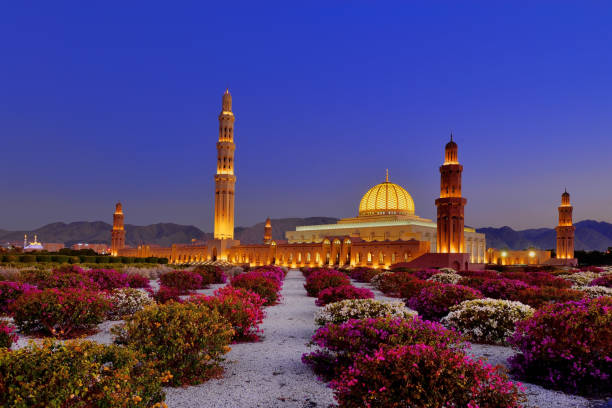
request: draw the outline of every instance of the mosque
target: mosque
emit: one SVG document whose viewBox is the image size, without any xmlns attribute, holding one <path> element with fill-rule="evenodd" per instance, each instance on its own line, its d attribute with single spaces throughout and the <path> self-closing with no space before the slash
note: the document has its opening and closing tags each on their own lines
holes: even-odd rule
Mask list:
<svg viewBox="0 0 612 408">
<path fill-rule="evenodd" d="M 116 204 L 111 235 L 111 252 L 112 256 L 165 257 L 172 263 L 195 263 L 218 262 L 254 265 L 276 264 L 290 267 L 315 266 L 358 267 L 388 268 L 395 263 L 417 268 L 430 267 L 451 267 L 458 270 L 484 268 L 485 263 L 504 259 L 504 264 L 509 264 L 520 256 L 508 257 L 486 250 L 486 236 L 464 225 L 464 210 L 467 200 L 461 194 L 463 166 L 458 162 L 458 146 L 452 135 L 444 150 L 444 161 L 440 168 L 440 197 L 436 199 L 437 217 L 436 222 L 416 216 L 413 198 L 402 186 L 389 181 L 388 170 L 384 182 L 370 188 L 360 200 L 357 217 L 340 219 L 336 224 L 300 226 L 294 231 L 286 231 L 286 240 L 276 241 L 272 239 L 270 218 L 266 222 L 262 244 L 241 245 L 234 237 L 234 209 L 236 177 L 234 173 L 234 117 L 231 95 L 227 89 L 222 98 L 222 108 L 219 118 L 219 138 L 217 144 L 218 157 L 215 185 L 214 238 L 202 244 L 175 244 L 170 247 L 155 247 L 143 244 L 135 248 L 126 248 L 125 241 L 124 216 L 121 203 Z M 573 258 L 573 233 L 568 194 L 560 208 L 560 226 L 556 228 L 564 246 L 563 256 Z M 536 256 L 521 256 L 520 260 L 527 264 L 545 263 L 546 253 Z"/>
</svg>

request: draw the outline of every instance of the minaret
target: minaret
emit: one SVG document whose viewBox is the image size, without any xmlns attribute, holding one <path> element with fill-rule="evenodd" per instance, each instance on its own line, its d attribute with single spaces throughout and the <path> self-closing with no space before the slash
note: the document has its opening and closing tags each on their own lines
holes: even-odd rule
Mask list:
<svg viewBox="0 0 612 408">
<path fill-rule="evenodd" d="M 266 244 L 270 244 L 272 241 L 272 229 L 271 222 L 270 218 L 267 218 L 265 224 L 264 231 L 264 235 L 263 242 Z"/>
<path fill-rule="evenodd" d="M 113 217 L 113 228 L 111 234 L 111 256 L 117 256 L 120 249 L 123 249 L 125 246 L 125 238 L 124 219 L 124 215 L 122 211 L 122 206 L 120 202 L 116 204 L 116 208 Z"/>
<path fill-rule="evenodd" d="M 573 208 L 570 202 L 570 195 L 566 190 L 562 195 L 561 204 L 558 208 L 559 218 L 559 223 L 556 229 L 557 241 L 556 258 L 561 259 L 574 259 L 574 241 L 575 225 L 574 227 L 572 218 Z"/>
<path fill-rule="evenodd" d="M 215 177 L 215 211 L 214 234 L 214 239 L 233 239 L 234 235 L 234 200 L 235 184 L 236 178 L 234 174 L 234 157 L 235 145 L 233 139 L 234 135 L 233 130 L 235 117 L 232 111 L 232 99 L 228 89 L 222 97 L 222 110 L 219 116 L 219 140 L 217 144 L 218 157 L 217 164 L 217 171 Z"/>
<path fill-rule="evenodd" d="M 464 234 L 464 210 L 467 200 L 461 196 L 461 181 L 463 166 L 458 163 L 458 146 L 453 140 L 453 136 L 451 132 L 451 139 L 447 144 L 445 148 L 445 159 L 444 164 L 440 166 L 441 182 L 440 198 L 436 199 L 435 203 L 437 207 L 437 253 L 465 253 Z"/>
</svg>

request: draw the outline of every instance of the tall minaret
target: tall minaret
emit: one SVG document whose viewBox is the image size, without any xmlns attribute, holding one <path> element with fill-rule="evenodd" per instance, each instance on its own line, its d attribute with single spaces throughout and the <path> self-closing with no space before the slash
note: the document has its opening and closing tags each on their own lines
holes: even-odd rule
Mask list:
<svg viewBox="0 0 612 408">
<path fill-rule="evenodd" d="M 458 163 L 458 146 L 453 140 L 453 136 L 451 132 L 451 140 L 446 144 L 445 151 L 445 159 L 444 164 L 440 166 L 441 182 L 441 187 L 440 198 L 436 199 L 435 203 L 437 207 L 437 253 L 465 253 L 464 232 L 464 210 L 467 200 L 461 196 L 461 181 L 463 166 Z"/>
<path fill-rule="evenodd" d="M 263 242 L 266 244 L 270 244 L 272 241 L 272 229 L 271 222 L 270 218 L 267 218 L 265 223 L 264 230 L 264 235 Z"/>
<path fill-rule="evenodd" d="M 219 116 L 219 140 L 217 143 L 218 159 L 217 164 L 217 171 L 215 177 L 215 211 L 214 234 L 214 239 L 233 239 L 234 235 L 234 204 L 235 184 L 236 178 L 234 174 L 234 157 L 235 145 L 233 140 L 234 134 L 233 130 L 235 117 L 232 111 L 232 99 L 228 89 L 222 97 L 222 110 Z"/>
<path fill-rule="evenodd" d="M 562 195 L 561 202 L 561 206 L 558 207 L 559 219 L 559 223 L 556 228 L 557 242 L 556 258 L 560 259 L 574 259 L 574 241 L 575 225 L 574 227 L 572 218 L 573 208 L 570 202 L 570 195 L 566 190 Z"/>
<path fill-rule="evenodd" d="M 122 206 L 120 202 L 116 204 L 116 208 L 113 217 L 113 228 L 111 232 L 111 256 L 117 256 L 120 249 L 123 249 L 125 246 L 125 238 L 124 219 L 124 215 L 122 211 Z"/>
</svg>

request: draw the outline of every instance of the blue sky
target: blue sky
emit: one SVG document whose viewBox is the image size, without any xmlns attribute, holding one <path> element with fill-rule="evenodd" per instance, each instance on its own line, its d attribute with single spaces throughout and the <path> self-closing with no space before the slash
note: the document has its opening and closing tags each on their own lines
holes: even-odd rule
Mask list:
<svg viewBox="0 0 612 408">
<path fill-rule="evenodd" d="M 452 129 L 459 146 L 459 159 L 464 165 L 464 194 L 468 200 L 465 223 L 474 226 L 542 227 L 555 225 L 560 194 L 566 186 L 575 205 L 575 219 L 594 219 L 612 222 L 612 75 L 612 6 L 606 2 L 306 2 L 297 6 L 294 2 L 31 2 L 0 5 L 0 132 L 2 139 L 0 229 L 31 229 L 53 221 L 102 220 L 110 223 L 115 201 L 123 201 L 127 223 L 175 222 L 212 230 L 214 174 L 216 159 L 217 120 L 223 91 L 228 86 L 234 98 L 237 184 L 236 225 L 250 225 L 269 217 L 354 216 L 361 196 L 373 185 L 383 180 L 386 167 L 392 181 L 404 186 L 414 198 L 417 214 L 434 218 L 443 148 Z"/>
</svg>

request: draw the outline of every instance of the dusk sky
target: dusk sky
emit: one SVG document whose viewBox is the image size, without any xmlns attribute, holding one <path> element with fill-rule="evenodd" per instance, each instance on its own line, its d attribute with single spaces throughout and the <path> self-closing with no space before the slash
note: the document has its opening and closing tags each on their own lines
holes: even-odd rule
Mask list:
<svg viewBox="0 0 612 408">
<path fill-rule="evenodd" d="M 270 217 L 355 216 L 361 196 L 373 185 L 383 181 L 388 167 L 391 181 L 402 185 L 412 195 L 418 216 L 434 218 L 444 146 L 452 129 L 459 147 L 459 161 L 464 165 L 463 194 L 467 197 L 466 226 L 510 226 L 516 229 L 555 226 L 561 194 L 565 186 L 572 195 L 575 221 L 590 219 L 612 222 L 612 7 L 609 2 L 430 2 L 334 1 L 316 2 L 67 2 L 5 2 L 0 8 L 0 172 L 0 229 L 33 229 L 54 221 L 111 221 L 115 202 L 122 201 L 127 223 L 141 225 L 164 222 L 194 225 L 212 232 L 218 124 L 222 93 L 229 87 L 236 117 L 236 225 L 248 226 Z"/>
</svg>

